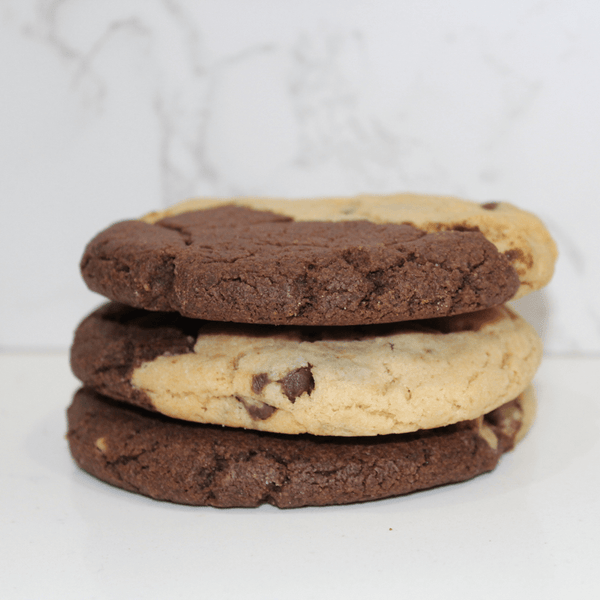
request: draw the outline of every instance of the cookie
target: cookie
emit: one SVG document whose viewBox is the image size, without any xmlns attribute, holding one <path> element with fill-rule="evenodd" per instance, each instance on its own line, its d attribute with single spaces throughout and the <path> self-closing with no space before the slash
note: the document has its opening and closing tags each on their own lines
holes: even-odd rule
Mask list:
<svg viewBox="0 0 600 600">
<path fill-rule="evenodd" d="M 506 203 L 477 204 L 448 198 L 407 195 L 295 201 L 249 199 L 224 202 L 209 200 L 184 203 L 161 213 L 153 213 L 140 220 L 119 222 L 102 232 L 88 244 L 81 262 L 81 272 L 89 288 L 113 300 L 148 310 L 175 311 L 189 317 L 216 321 L 292 325 L 342 325 L 375 324 L 467 313 L 501 304 L 545 285 L 552 274 L 556 253 L 553 241 L 539 219 Z"/>
<path fill-rule="evenodd" d="M 535 399 L 531 389 L 485 417 L 437 429 L 408 434 L 359 438 L 318 437 L 307 435 L 295 436 L 240 430 L 179 421 L 108 399 L 84 388 L 77 393 L 68 411 L 68 440 L 73 457 L 80 467 L 96 477 L 115 486 L 154 498 L 184 504 L 223 507 L 252 507 L 267 503 L 283 508 L 313 505 L 336 505 L 386 498 L 449 483 L 463 481 L 493 469 L 503 453 L 511 449 L 524 434 L 535 409 Z"/>
<path fill-rule="evenodd" d="M 78 328 L 72 348 L 71 362 L 74 373 L 85 385 L 111 397 L 184 420 L 290 434 L 308 433 L 327 436 L 368 436 L 430 429 L 479 417 L 518 396 L 531 381 L 542 356 L 541 342 L 531 326 L 506 306 L 462 315 L 387 325 L 319 328 L 249 325 L 208 322 L 183 318 L 175 313 L 154 313 L 110 302 L 89 316 Z"/>
</svg>

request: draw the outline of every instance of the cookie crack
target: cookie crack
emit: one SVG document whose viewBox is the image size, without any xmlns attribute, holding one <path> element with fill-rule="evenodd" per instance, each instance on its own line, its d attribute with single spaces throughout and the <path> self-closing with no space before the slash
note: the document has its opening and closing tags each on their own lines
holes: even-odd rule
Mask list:
<svg viewBox="0 0 600 600">
<path fill-rule="evenodd" d="M 136 493 L 146 495 L 143 487 L 133 482 L 131 477 L 122 476 L 122 469 L 127 467 L 131 462 L 138 462 L 142 456 L 153 453 L 159 449 L 159 445 L 156 441 L 150 448 L 145 448 L 136 453 L 122 455 L 117 458 L 112 460 L 105 456 L 103 456 L 106 471 L 108 471 L 121 483 L 120 487 L 134 491 Z M 149 469 L 148 465 L 141 465 L 139 469 L 143 471 Z"/>
<path fill-rule="evenodd" d="M 183 240 L 186 246 L 190 246 L 193 242 L 192 234 L 189 232 L 184 230 L 183 226 L 172 223 L 164 222 L 160 222 L 155 225 L 163 228 L 168 230 L 173 231 L 179 234 Z"/>
</svg>

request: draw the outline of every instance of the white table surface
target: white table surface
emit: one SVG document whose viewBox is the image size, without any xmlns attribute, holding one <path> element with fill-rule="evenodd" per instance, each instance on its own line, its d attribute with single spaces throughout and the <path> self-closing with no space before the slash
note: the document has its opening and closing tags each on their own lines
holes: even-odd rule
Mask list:
<svg viewBox="0 0 600 600">
<path fill-rule="evenodd" d="M 600 358 L 546 358 L 536 378 L 540 411 L 533 429 L 516 451 L 504 457 L 496 471 L 463 483 L 394 499 L 352 506 L 280 510 L 268 506 L 257 509 L 220 509 L 187 507 L 158 502 L 110 487 L 79 471 L 71 460 L 65 439 L 65 409 L 78 383 L 69 372 L 67 354 L 0 354 L 0 507 L 0 595 L 3 599 L 236 598 L 286 599 L 353 598 L 600 598 L 600 404 L 598 397 Z"/>
</svg>

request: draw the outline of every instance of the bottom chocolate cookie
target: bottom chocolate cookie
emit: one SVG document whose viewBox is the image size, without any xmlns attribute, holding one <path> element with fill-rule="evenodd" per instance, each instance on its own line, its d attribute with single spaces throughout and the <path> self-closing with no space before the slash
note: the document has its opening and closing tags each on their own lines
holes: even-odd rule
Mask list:
<svg viewBox="0 0 600 600">
<path fill-rule="evenodd" d="M 503 453 L 513 448 L 529 427 L 535 411 L 535 397 L 531 387 L 520 396 L 483 417 L 440 428 L 410 433 L 361 438 L 319 437 L 308 435 L 284 435 L 179 421 L 113 401 L 85 388 L 78 391 L 68 411 L 68 439 L 72 455 L 80 467 L 100 479 L 115 486 L 157 499 L 184 504 L 223 507 L 253 507 L 267 503 L 283 508 L 354 503 L 391 497 L 444 484 L 463 481 L 493 469 Z"/>
</svg>

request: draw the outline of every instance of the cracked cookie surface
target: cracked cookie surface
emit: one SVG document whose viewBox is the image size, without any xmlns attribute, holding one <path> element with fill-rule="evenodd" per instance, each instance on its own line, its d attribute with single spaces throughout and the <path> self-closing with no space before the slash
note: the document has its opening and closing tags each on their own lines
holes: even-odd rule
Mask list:
<svg viewBox="0 0 600 600">
<path fill-rule="evenodd" d="M 395 196 L 287 201 L 242 199 L 225 203 L 207 200 L 182 204 L 139 220 L 119 222 L 102 232 L 88 244 L 80 265 L 87 286 L 111 299 L 148 310 L 175 311 L 192 318 L 250 323 L 312 325 L 346 325 L 394 322 L 470 312 L 497 305 L 545 285 L 551 276 L 556 254 L 554 242 L 537 218 L 506 203 L 478 204 L 446 198 L 403 195 Z"/>
<path fill-rule="evenodd" d="M 85 385 L 111 397 L 184 420 L 292 434 L 305 433 L 328 436 L 367 436 L 429 429 L 479 417 L 518 396 L 532 380 L 543 353 L 540 340 L 531 326 L 506 306 L 463 315 L 387 325 L 322 328 L 259 326 L 207 322 L 187 319 L 173 313 L 153 313 L 110 302 L 90 315 L 77 329 L 70 359 L 74 373 Z"/>
<path fill-rule="evenodd" d="M 484 417 L 442 428 L 414 433 L 366 438 L 324 438 L 307 435 L 290 436 L 225 428 L 179 421 L 110 400 L 88 389 L 80 389 L 68 411 L 68 440 L 72 454 L 79 466 L 98 478 L 115 486 L 157 499 L 185 504 L 224 507 L 251 507 L 266 503 L 285 508 L 313 505 L 343 504 L 386 498 L 449 483 L 463 481 L 493 469 L 501 456 L 522 438 L 532 420 L 535 404 L 534 392 L 529 388 L 522 395 Z"/>
</svg>

